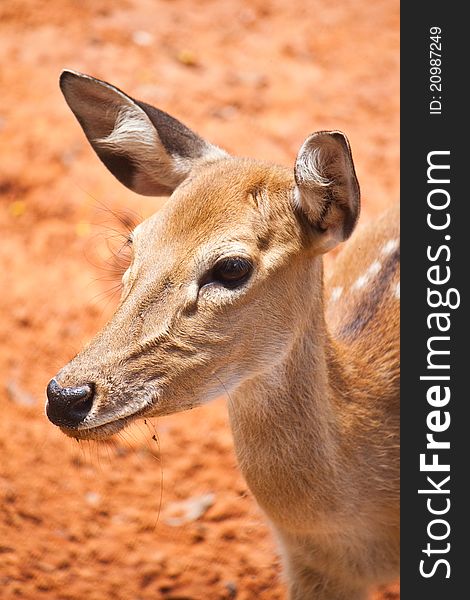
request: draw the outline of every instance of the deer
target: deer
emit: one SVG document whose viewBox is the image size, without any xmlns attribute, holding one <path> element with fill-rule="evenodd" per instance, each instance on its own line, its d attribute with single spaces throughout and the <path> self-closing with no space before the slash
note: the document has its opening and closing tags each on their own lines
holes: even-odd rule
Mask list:
<svg viewBox="0 0 470 600">
<path fill-rule="evenodd" d="M 102 80 L 67 69 L 60 76 L 61 91 L 96 154 L 110 172 L 131 191 L 150 196 L 170 196 L 163 208 L 139 224 L 129 236 L 133 259 L 122 278 L 122 293 L 116 311 L 100 333 L 47 384 L 46 416 L 67 435 L 80 440 L 103 440 L 136 420 L 188 410 L 225 395 L 238 465 L 252 493 L 266 516 L 278 544 L 289 600 L 358 600 L 367 598 L 372 588 L 397 578 L 399 567 L 399 209 L 394 205 L 379 218 L 358 229 L 332 262 L 330 276 L 323 277 L 323 255 L 351 237 L 360 214 L 360 191 L 348 139 L 341 131 L 319 131 L 308 136 L 300 148 L 293 169 L 249 158 L 237 158 L 204 139 L 169 114 L 133 98 Z"/>
</svg>

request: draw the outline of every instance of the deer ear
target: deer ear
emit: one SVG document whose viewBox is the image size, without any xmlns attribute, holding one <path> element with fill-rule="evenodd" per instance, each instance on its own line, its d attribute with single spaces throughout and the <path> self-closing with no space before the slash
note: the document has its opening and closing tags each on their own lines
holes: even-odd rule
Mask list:
<svg viewBox="0 0 470 600">
<path fill-rule="evenodd" d="M 296 160 L 294 172 L 296 184 L 294 195 L 296 205 L 307 219 L 308 223 L 315 228 L 315 247 L 318 252 L 326 252 L 350 236 L 356 224 L 360 210 L 360 190 L 356 176 L 349 143 L 345 135 L 338 131 L 322 131 L 310 135 L 301 147 Z"/>
<path fill-rule="evenodd" d="M 228 156 L 223 150 L 205 141 L 179 121 L 162 111 L 128 96 L 117 88 L 105 82 L 77 72 L 66 70 L 60 76 L 60 87 L 69 106 L 79 122 L 88 140 L 100 159 L 118 180 L 132 190 L 143 195 L 168 195 L 201 163 L 216 160 Z"/>
</svg>

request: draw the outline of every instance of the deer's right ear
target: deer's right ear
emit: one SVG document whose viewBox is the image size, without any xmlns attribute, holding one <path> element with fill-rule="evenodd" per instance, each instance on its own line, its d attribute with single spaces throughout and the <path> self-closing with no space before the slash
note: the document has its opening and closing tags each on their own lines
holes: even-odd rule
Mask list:
<svg viewBox="0 0 470 600">
<path fill-rule="evenodd" d="M 131 98 L 115 87 L 105 82 L 83 74 L 64 69 L 60 78 L 60 87 L 69 106 L 79 122 L 86 136 L 99 158 L 118 180 L 132 190 L 143 195 L 169 195 L 189 174 L 199 164 L 216 160 L 228 156 L 223 150 L 205 141 L 180 122 L 161 110 Z"/>
</svg>

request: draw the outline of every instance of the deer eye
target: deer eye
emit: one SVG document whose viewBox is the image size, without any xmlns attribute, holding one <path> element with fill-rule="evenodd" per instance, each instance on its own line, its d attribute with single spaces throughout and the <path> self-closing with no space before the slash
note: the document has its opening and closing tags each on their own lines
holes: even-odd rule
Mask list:
<svg viewBox="0 0 470 600">
<path fill-rule="evenodd" d="M 240 286 L 247 281 L 251 274 L 253 269 L 253 265 L 248 259 L 239 257 L 234 257 L 230 258 L 225 258 L 217 262 L 211 271 L 208 283 L 214 282 L 224 286 L 224 287 L 232 289 Z"/>
</svg>

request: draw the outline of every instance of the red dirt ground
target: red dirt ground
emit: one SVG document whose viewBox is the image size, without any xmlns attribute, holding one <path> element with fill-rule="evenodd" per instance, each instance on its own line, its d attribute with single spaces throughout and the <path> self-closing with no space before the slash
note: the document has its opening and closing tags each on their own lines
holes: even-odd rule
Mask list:
<svg viewBox="0 0 470 600">
<path fill-rule="evenodd" d="M 237 469 L 223 400 L 195 411 L 137 425 L 108 445 L 80 445 L 65 437 L 43 417 L 44 389 L 48 380 L 108 318 L 116 301 L 101 296 L 111 284 L 101 279 L 109 252 L 105 241 L 116 221 L 102 210 L 102 202 L 114 210 L 129 208 L 146 217 L 162 204 L 160 200 L 141 198 L 121 187 L 95 158 L 58 90 L 59 71 L 66 66 L 108 79 L 131 94 L 168 111 L 230 151 L 291 165 L 302 141 L 312 130 L 334 128 L 348 132 L 363 193 L 363 219 L 369 219 L 398 198 L 399 124 L 399 9 L 397 0 L 290 1 L 191 0 L 7 0 L 0 4 L 0 257 L 2 284 L 0 299 L 0 499 L 0 595 L 2 599 L 107 600 L 281 599 L 285 597 L 274 543 L 264 519 Z M 176 502 L 211 493 L 214 502 L 199 519 L 180 524 L 170 520 L 179 513 Z M 376 593 L 375 600 L 398 599 L 398 584 Z M 157 433 L 160 447 L 151 437 Z"/>
</svg>

